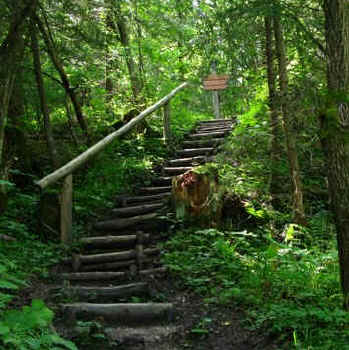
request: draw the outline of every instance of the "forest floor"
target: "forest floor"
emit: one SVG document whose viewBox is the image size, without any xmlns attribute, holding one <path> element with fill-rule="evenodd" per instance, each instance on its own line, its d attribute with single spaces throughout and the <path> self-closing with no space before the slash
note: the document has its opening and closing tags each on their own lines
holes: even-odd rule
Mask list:
<svg viewBox="0 0 349 350">
<path fill-rule="evenodd" d="M 147 326 L 121 326 L 99 320 L 92 322 L 80 322 L 72 324 L 70 320 L 61 318 L 58 311 L 54 327 L 61 336 L 71 339 L 81 350 L 99 349 L 104 350 L 114 349 L 127 350 L 181 350 L 185 349 L 194 350 L 271 350 L 280 349 L 275 340 L 259 332 L 249 330 L 243 326 L 244 315 L 242 310 L 225 305 L 208 304 L 203 301 L 201 297 L 190 290 L 185 288 L 181 288 L 179 281 L 169 275 L 161 279 L 147 279 L 151 287 L 150 293 L 151 297 L 174 304 L 176 310 L 169 323 Z M 44 280 L 31 280 L 30 286 L 22 290 L 13 303 L 12 307 L 27 305 L 34 299 L 43 299 L 51 309 L 56 309 L 57 307 L 49 292 L 51 284 Z"/>
</svg>

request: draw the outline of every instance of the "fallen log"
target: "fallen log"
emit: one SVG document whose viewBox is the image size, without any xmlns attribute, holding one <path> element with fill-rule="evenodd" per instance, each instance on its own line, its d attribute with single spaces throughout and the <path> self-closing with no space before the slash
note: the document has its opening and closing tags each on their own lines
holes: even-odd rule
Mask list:
<svg viewBox="0 0 349 350">
<path fill-rule="evenodd" d="M 125 323 L 163 321 L 170 322 L 173 318 L 174 312 L 174 308 L 173 304 L 167 303 L 139 303 L 133 304 L 129 303 L 113 304 L 104 304 L 82 303 L 75 303 L 71 304 L 61 304 L 62 312 L 68 316 L 74 315 L 76 317 L 82 317 L 85 319 L 93 319 L 97 317 L 100 317 L 106 320 L 119 322 L 124 325 Z"/>
</svg>

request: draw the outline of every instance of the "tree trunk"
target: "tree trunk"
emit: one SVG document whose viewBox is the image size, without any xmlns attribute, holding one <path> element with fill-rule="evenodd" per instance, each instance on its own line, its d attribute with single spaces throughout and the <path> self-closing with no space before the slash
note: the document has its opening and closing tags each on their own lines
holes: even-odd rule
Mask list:
<svg viewBox="0 0 349 350">
<path fill-rule="evenodd" d="M 74 90 L 70 85 L 67 74 L 65 72 L 63 65 L 59 59 L 55 50 L 54 45 L 45 28 L 39 17 L 36 16 L 35 19 L 37 23 L 44 40 L 47 50 L 52 62 L 56 69 L 59 74 L 62 81 L 62 84 L 66 92 L 69 96 L 72 102 L 76 115 L 79 124 L 85 136 L 88 143 L 90 143 L 90 138 L 89 136 L 87 124 L 83 115 L 80 103 L 79 102 Z"/>
<path fill-rule="evenodd" d="M 139 104 L 141 89 L 142 91 L 142 83 L 138 76 L 136 68 L 136 64 L 133 58 L 130 46 L 129 36 L 129 32 L 128 28 L 127 23 L 121 13 L 118 13 L 117 24 L 118 29 L 121 43 L 124 49 L 125 53 L 125 57 L 127 65 L 131 83 L 131 87 L 133 94 L 135 102 Z"/>
<path fill-rule="evenodd" d="M 267 75 L 269 94 L 269 105 L 271 120 L 270 118 L 271 133 L 272 135 L 270 148 L 271 158 L 270 192 L 273 196 L 281 191 L 280 186 L 280 176 L 278 173 L 278 164 L 280 160 L 281 151 L 280 128 L 280 122 L 278 114 L 276 90 L 276 84 L 275 82 L 276 78 L 274 66 L 274 59 L 273 40 L 272 36 L 273 32 L 272 25 L 272 17 L 266 16 L 265 19 L 266 48 L 267 70 Z"/>
<path fill-rule="evenodd" d="M 5 130 L 7 122 L 8 110 L 14 84 L 15 79 L 19 64 L 23 57 L 24 45 L 23 37 L 22 36 L 25 30 L 25 20 L 32 14 L 36 7 L 37 1 L 35 0 L 23 1 L 23 6 L 17 8 L 12 15 L 11 23 L 6 37 L 0 47 L 0 60 L 1 64 L 0 69 L 0 180 L 6 180 L 5 167 L 3 156 L 3 152 L 5 135 Z M 6 190 L 5 184 L 0 184 L 0 213 L 5 210 L 7 201 Z"/>
<path fill-rule="evenodd" d="M 296 146 L 296 138 L 294 132 L 291 118 L 288 109 L 288 82 L 287 67 L 286 52 L 283 35 L 282 27 L 280 21 L 280 17 L 276 16 L 273 18 L 274 22 L 274 27 L 276 47 L 276 51 L 278 60 L 279 68 L 280 101 L 283 118 L 283 126 L 285 134 L 287 151 L 291 178 L 293 187 L 293 208 L 294 222 L 303 226 L 306 223 L 304 211 L 302 185 L 300 175 L 298 156 Z"/>
<path fill-rule="evenodd" d="M 31 46 L 33 57 L 34 68 L 38 91 L 40 99 L 40 103 L 41 109 L 43 115 L 46 140 L 53 168 L 56 169 L 59 167 L 59 158 L 55 143 L 53 136 L 48 106 L 47 105 L 46 95 L 42 75 L 40 57 L 40 52 L 38 44 L 37 35 L 37 31 L 35 23 L 32 21 L 30 26 L 31 42 Z"/>
<path fill-rule="evenodd" d="M 347 0 L 325 0 L 324 3 L 328 65 L 327 74 L 328 95 L 326 108 L 321 119 L 321 131 L 324 149 L 327 161 L 329 189 L 329 193 L 337 231 L 337 235 L 340 270 L 341 284 L 344 297 L 344 308 L 349 311 L 349 105 L 348 100 L 349 78 L 349 8 Z"/>
</svg>

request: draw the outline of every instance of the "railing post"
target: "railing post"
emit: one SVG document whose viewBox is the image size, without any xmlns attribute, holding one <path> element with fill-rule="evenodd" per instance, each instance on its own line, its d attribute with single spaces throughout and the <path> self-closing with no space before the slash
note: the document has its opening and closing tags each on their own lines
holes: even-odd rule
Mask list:
<svg viewBox="0 0 349 350">
<path fill-rule="evenodd" d="M 167 144 L 171 141 L 171 137 L 170 120 L 170 100 L 165 104 L 164 105 L 164 136 L 165 144 Z"/>
<path fill-rule="evenodd" d="M 64 178 L 62 189 L 60 196 L 60 234 L 61 242 L 65 244 L 70 244 L 72 241 L 72 204 L 73 182 L 73 177 L 71 173 Z"/>
</svg>

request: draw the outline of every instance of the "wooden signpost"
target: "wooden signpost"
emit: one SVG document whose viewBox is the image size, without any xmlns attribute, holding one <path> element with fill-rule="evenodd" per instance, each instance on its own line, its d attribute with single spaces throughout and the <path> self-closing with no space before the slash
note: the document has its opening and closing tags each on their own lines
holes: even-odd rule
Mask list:
<svg viewBox="0 0 349 350">
<path fill-rule="evenodd" d="M 229 75 L 217 75 L 215 71 L 211 74 L 206 78 L 203 80 L 204 89 L 212 91 L 213 102 L 213 106 L 216 119 L 220 119 L 219 100 L 218 91 L 227 88 L 227 84 L 229 79 Z"/>
</svg>

